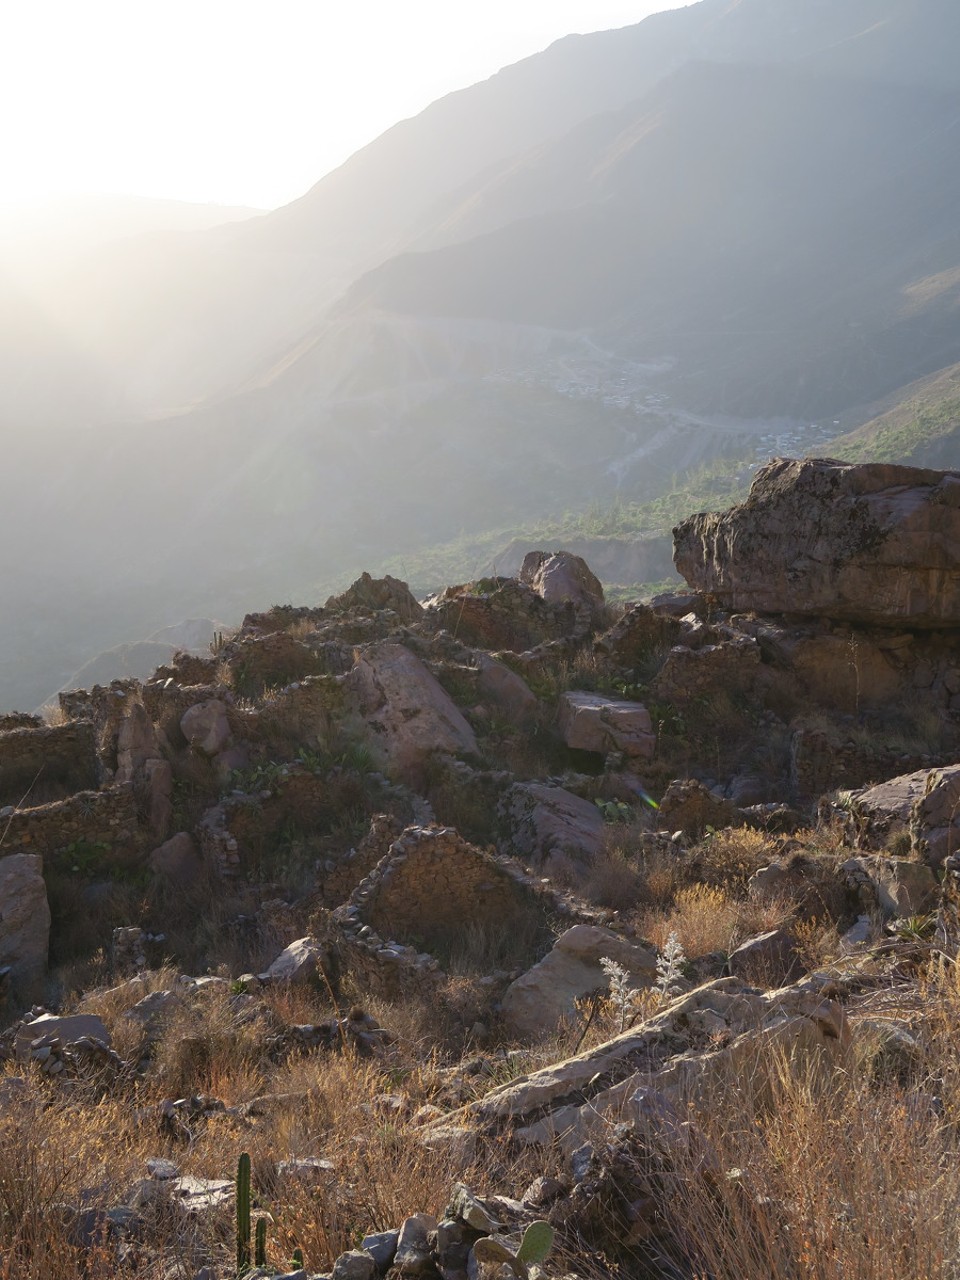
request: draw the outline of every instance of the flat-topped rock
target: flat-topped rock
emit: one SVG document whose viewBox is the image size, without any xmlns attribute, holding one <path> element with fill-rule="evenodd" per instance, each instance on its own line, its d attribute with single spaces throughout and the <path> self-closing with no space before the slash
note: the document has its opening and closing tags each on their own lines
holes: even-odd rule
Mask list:
<svg viewBox="0 0 960 1280">
<path fill-rule="evenodd" d="M 562 694 L 559 701 L 558 722 L 561 735 L 568 748 L 604 753 L 620 751 L 628 756 L 649 759 L 654 755 L 656 741 L 649 712 L 641 703 L 611 698 L 597 693 L 572 691 Z"/>
<path fill-rule="evenodd" d="M 873 625 L 935 628 L 960 626 L 960 474 L 885 464 L 853 465 L 830 459 L 776 460 L 759 470 L 746 502 L 726 512 L 691 516 L 674 529 L 674 556 L 677 569 L 695 589 L 718 599 L 724 608 L 815 615 Z"/>
</svg>

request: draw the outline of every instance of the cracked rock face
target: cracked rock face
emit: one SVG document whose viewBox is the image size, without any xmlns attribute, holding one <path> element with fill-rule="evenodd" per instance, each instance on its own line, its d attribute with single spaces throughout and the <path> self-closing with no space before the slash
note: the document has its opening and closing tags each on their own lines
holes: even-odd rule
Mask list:
<svg viewBox="0 0 960 1280">
<path fill-rule="evenodd" d="M 848 1031 L 841 1007 L 808 983 L 764 993 L 736 978 L 723 978 L 703 986 L 675 1000 L 643 1024 L 581 1054 L 505 1084 L 466 1109 L 467 1118 L 492 1131 L 507 1128 L 521 1141 L 546 1144 L 558 1137 L 567 1150 L 574 1150 L 598 1126 L 636 1119 L 636 1108 L 651 1089 L 671 1103 L 683 1104 L 723 1078 L 749 1079 L 761 1055 L 773 1048 L 793 1058 L 843 1055 L 848 1044 Z"/>
<path fill-rule="evenodd" d="M 385 760 L 389 770 L 399 777 L 414 771 L 435 753 L 452 756 L 477 753 L 477 745 L 473 731 L 459 710 L 431 673 L 413 653 L 398 643 L 383 642 L 367 646 L 359 653 L 348 681 L 356 696 L 361 713 L 371 732 L 371 744 Z"/>
<path fill-rule="evenodd" d="M 674 529 L 674 556 L 677 569 L 695 589 L 716 597 L 725 608 L 814 615 L 867 624 L 928 628 L 960 626 L 960 474 L 885 464 L 852 465 L 828 459 L 778 460 L 759 470 L 746 502 L 726 512 L 691 516 Z"/>
</svg>

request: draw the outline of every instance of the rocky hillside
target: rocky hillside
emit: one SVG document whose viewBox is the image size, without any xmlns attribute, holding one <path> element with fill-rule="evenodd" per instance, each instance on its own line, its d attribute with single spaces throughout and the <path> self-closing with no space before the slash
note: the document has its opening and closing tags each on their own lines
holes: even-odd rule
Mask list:
<svg viewBox="0 0 960 1280">
<path fill-rule="evenodd" d="M 180 653 L 150 678 L 62 693 L 53 723 L 11 713 L 0 721 L 0 960 L 6 1015 L 0 1035 L 0 1275 L 58 1280 L 81 1273 L 155 1280 L 272 1277 L 557 1277 L 950 1277 L 957 1257 L 953 1112 L 957 1104 L 957 845 L 960 840 L 960 693 L 956 473 L 783 459 L 762 470 L 742 506 L 677 528 L 676 561 L 692 589 L 613 609 L 585 561 L 569 553 L 528 553 L 515 577 L 488 577 L 418 601 L 399 579 L 364 576 L 328 602 L 251 614 L 207 655 Z"/>
</svg>

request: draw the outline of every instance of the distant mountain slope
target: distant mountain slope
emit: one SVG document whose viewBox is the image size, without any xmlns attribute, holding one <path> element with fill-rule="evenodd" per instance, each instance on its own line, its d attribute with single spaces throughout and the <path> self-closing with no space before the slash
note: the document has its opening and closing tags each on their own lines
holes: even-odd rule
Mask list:
<svg viewBox="0 0 960 1280">
<path fill-rule="evenodd" d="M 853 462 L 871 461 L 908 463 L 912 465 L 936 468 L 956 468 L 960 462 L 960 364 L 956 364 L 930 377 L 919 380 L 897 393 L 894 404 L 856 430 L 831 442 L 827 448 L 832 456 Z"/>
<path fill-rule="evenodd" d="M 342 308 L 492 320 L 569 329 L 597 328 L 614 347 L 642 356 L 669 354 L 680 362 L 674 388 L 687 406 L 739 413 L 817 416 L 875 396 L 943 363 L 958 351 L 954 283 L 942 274 L 960 266 L 960 235 L 955 213 L 960 192 L 955 156 L 960 145 L 960 96 L 844 81 L 792 70 L 691 64 L 633 107 L 597 120 L 530 156 L 529 169 L 554 174 L 555 209 L 506 222 L 499 230 L 437 251 L 396 257 L 355 285 Z M 486 184 L 471 202 L 471 218 L 482 217 L 483 202 L 509 200 L 523 214 L 523 167 L 515 163 L 504 187 Z"/>
<path fill-rule="evenodd" d="M 603 113 L 620 110 L 692 60 L 793 66 L 841 77 L 960 91 L 960 9 L 947 0 L 704 0 L 698 4 L 654 16 L 632 27 L 565 39 L 481 83 L 445 97 L 382 135 L 292 204 L 261 218 L 211 231 L 148 238 L 101 250 L 44 299 L 47 312 L 68 332 L 84 331 L 91 361 L 116 390 L 114 402 L 151 417 L 230 394 L 250 377 L 264 375 L 318 323 L 328 306 L 363 273 L 405 249 L 435 247 L 500 226 L 511 209 L 485 199 L 483 220 L 465 216 L 464 201 L 512 160 Z M 545 212 L 555 206 L 547 176 L 525 170 L 528 212 Z M 65 383 L 59 417 L 69 418 L 72 398 Z"/>
</svg>

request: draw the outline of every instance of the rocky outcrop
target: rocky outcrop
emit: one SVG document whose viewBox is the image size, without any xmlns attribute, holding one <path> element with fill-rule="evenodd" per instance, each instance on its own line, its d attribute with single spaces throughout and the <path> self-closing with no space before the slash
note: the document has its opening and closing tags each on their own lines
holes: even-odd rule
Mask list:
<svg viewBox="0 0 960 1280">
<path fill-rule="evenodd" d="M 649 712 L 640 703 L 614 698 L 591 692 L 565 692 L 559 699 L 558 724 L 562 738 L 569 748 L 604 754 L 617 750 L 627 756 L 648 759 L 653 756 L 656 740 Z"/>
<path fill-rule="evenodd" d="M 532 782 L 513 785 L 501 804 L 501 815 L 511 833 L 511 845 L 521 855 L 537 865 L 545 865 L 556 855 L 580 861 L 590 860 L 601 848 L 604 827 L 602 815 L 595 805 L 561 787 L 547 783 Z"/>
<path fill-rule="evenodd" d="M 423 609 L 404 582 L 387 575 L 381 579 L 375 579 L 365 571 L 347 590 L 338 596 L 332 596 L 326 601 L 325 609 L 337 612 L 356 610 L 372 612 L 391 610 L 404 622 L 415 622 L 423 616 Z"/>
<path fill-rule="evenodd" d="M 459 710 L 421 660 L 401 644 L 383 642 L 368 646 L 358 654 L 355 666 L 347 679 L 356 696 L 360 711 L 370 731 L 370 740 L 391 771 L 401 776 L 414 774 L 436 753 L 451 756 L 476 753 L 477 746 L 473 731 Z"/>
<path fill-rule="evenodd" d="M 28 994 L 38 985 L 46 971 L 51 918 L 42 871 L 42 858 L 37 854 L 15 853 L 0 858 L 0 971 L 7 970 L 10 981 L 18 992 Z"/>
<path fill-rule="evenodd" d="M 566 551 L 548 552 L 532 551 L 525 556 L 519 575 L 519 581 L 529 586 L 548 603 L 570 602 L 590 616 L 598 615 L 604 607 L 604 595 L 602 585 L 582 558 Z"/>
<path fill-rule="evenodd" d="M 537 1036 L 555 1031 L 562 1018 L 576 1016 L 576 1001 L 608 986 L 609 980 L 600 963 L 601 959 L 613 960 L 627 971 L 632 987 L 639 988 L 651 985 L 656 976 L 656 954 L 649 949 L 631 944 L 606 928 L 579 923 L 563 933 L 547 956 L 508 987 L 502 1002 L 503 1015 L 511 1031 L 523 1036 Z"/>
<path fill-rule="evenodd" d="M 723 978 L 681 996 L 648 1021 L 595 1048 L 494 1089 L 466 1112 L 470 1120 L 493 1129 L 510 1129 L 517 1139 L 546 1144 L 559 1137 L 569 1151 L 580 1145 L 594 1131 L 607 1132 L 608 1121 L 630 1122 L 650 1090 L 681 1107 L 702 1093 L 706 1086 L 732 1076 L 747 1081 L 764 1052 L 781 1052 L 795 1064 L 805 1057 L 841 1055 L 849 1042 L 847 1029 L 840 1005 L 822 997 L 814 986 L 803 984 L 762 994 L 736 978 Z"/>
<path fill-rule="evenodd" d="M 716 598 L 724 607 L 762 612 L 816 615 L 874 625 L 931 628 L 960 626 L 960 474 L 882 464 L 852 465 L 832 460 L 779 460 L 759 470 L 746 502 L 724 513 L 692 515 L 674 530 L 676 568 L 694 588 Z"/>
</svg>

